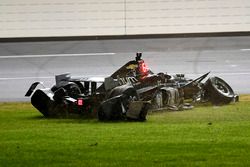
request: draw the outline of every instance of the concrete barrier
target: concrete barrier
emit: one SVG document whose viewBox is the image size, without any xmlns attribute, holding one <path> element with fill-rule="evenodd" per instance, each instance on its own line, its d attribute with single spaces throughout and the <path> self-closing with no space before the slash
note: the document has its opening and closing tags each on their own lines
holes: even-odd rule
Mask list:
<svg viewBox="0 0 250 167">
<path fill-rule="evenodd" d="M 237 1 L 233 0 L 224 1 L 220 0 L 129 0 L 87 0 L 83 1 L 75 0 L 56 0 L 52 1 L 48 0 L 30 0 L 16 1 L 2 0 L 0 6 L 0 38 L 33 37 L 90 36 L 131 35 L 156 34 L 202 33 L 211 32 L 242 32 L 250 30 L 250 1 L 246 0 Z"/>
</svg>

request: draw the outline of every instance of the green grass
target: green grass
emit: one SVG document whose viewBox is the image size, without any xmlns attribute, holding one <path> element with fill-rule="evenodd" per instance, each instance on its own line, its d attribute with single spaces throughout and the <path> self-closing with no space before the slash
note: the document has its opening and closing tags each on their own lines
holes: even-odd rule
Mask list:
<svg viewBox="0 0 250 167">
<path fill-rule="evenodd" d="M 174 112 L 161 112 L 150 114 L 146 122 L 113 122 L 105 123 L 94 120 L 68 119 L 45 119 L 28 103 L 0 103 L 0 166 L 109 166 L 250 166 L 250 100 L 249 96 L 241 96 L 242 102 L 220 107 L 206 106 L 198 106 L 193 110 Z"/>
</svg>

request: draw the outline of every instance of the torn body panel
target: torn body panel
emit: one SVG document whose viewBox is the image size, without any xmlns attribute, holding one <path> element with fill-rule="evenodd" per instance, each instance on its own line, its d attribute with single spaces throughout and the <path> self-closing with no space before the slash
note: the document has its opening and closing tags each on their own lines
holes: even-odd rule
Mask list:
<svg viewBox="0 0 250 167">
<path fill-rule="evenodd" d="M 26 96 L 31 96 L 31 104 L 46 117 L 68 117 L 73 115 L 77 115 L 85 117 L 96 117 L 100 120 L 133 120 L 142 121 L 146 120 L 148 110 L 154 110 L 164 108 L 175 110 L 180 110 L 193 107 L 191 105 L 186 103 L 185 101 L 190 99 L 193 103 L 202 102 L 211 102 L 212 104 L 219 105 L 227 104 L 231 102 L 238 101 L 238 96 L 234 93 L 232 88 L 223 80 L 217 77 L 210 77 L 207 81 L 203 82 L 210 72 L 207 73 L 195 79 L 189 79 L 183 74 L 170 75 L 166 73 L 161 73 L 155 74 L 148 68 L 143 59 L 141 59 L 142 54 L 137 54 L 135 60 L 130 61 L 116 71 L 110 76 L 106 78 L 98 78 L 94 77 L 90 78 L 85 77 L 79 78 L 72 78 L 69 73 L 55 76 L 55 85 L 50 88 L 35 89 L 38 85 L 42 83 L 38 82 L 33 83 L 28 91 L 27 90 Z"/>
</svg>

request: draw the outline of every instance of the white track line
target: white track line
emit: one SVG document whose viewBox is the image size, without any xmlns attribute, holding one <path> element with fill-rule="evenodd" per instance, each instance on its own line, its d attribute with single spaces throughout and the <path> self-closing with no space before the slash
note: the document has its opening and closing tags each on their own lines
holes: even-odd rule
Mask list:
<svg viewBox="0 0 250 167">
<path fill-rule="evenodd" d="M 250 49 L 239 49 L 242 51 L 250 51 Z"/>
<path fill-rule="evenodd" d="M 6 59 L 21 58 L 38 58 L 53 57 L 74 57 L 89 56 L 95 56 L 110 55 L 114 55 L 117 53 L 83 53 L 81 54 L 55 54 L 39 55 L 16 55 L 4 56 L 0 56 L 0 59 Z"/>
<path fill-rule="evenodd" d="M 0 80 L 23 80 L 36 79 L 51 79 L 56 77 L 47 76 L 49 77 L 12 77 L 6 78 L 8 77 L 4 78 L 0 78 Z"/>
</svg>

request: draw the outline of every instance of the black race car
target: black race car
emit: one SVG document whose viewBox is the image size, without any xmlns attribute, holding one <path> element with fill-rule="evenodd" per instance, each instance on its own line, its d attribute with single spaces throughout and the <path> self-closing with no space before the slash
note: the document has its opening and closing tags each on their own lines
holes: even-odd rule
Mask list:
<svg viewBox="0 0 250 167">
<path fill-rule="evenodd" d="M 96 117 L 100 120 L 130 120 L 145 121 L 148 110 L 155 110 L 164 108 L 174 110 L 180 110 L 193 107 L 185 101 L 188 100 L 194 102 L 210 102 L 215 105 L 222 105 L 240 100 L 228 84 L 222 79 L 218 77 L 209 77 L 206 82 L 202 82 L 209 74 L 209 72 L 194 80 L 186 78 L 184 74 L 169 75 L 165 73 L 154 74 L 146 65 L 142 57 L 142 53 L 137 53 L 135 60 L 130 61 L 123 66 L 107 78 L 73 78 L 68 74 L 63 74 L 55 76 L 56 82 L 52 88 L 48 88 L 36 89 L 37 85 L 42 84 L 41 82 L 36 82 L 31 85 L 25 96 L 31 96 L 31 104 L 46 117 L 88 117 Z"/>
</svg>

